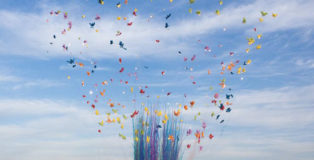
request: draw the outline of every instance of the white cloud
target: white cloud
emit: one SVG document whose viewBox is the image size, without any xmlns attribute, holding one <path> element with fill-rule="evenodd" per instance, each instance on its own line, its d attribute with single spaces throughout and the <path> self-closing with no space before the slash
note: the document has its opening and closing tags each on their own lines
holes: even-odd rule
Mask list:
<svg viewBox="0 0 314 160">
<path fill-rule="evenodd" d="M 61 81 L 46 79 L 34 79 L 18 76 L 15 75 L 10 73 L 7 71 L 2 71 L 1 69 L 2 74 L 2 76 L 0 72 L 0 83 L 5 84 L 11 84 L 9 85 L 2 85 L 1 88 L 6 89 L 13 90 L 17 90 L 30 88 L 35 87 L 43 88 L 47 88 L 63 86 L 66 84 Z M 104 70 L 107 68 L 101 68 L 98 70 Z M 12 69 L 7 69 L 10 70 Z"/>
<path fill-rule="evenodd" d="M 11 82 L 18 82 L 22 80 L 22 78 L 17 76 L 11 73 L 14 72 L 12 69 L 6 66 L 1 66 L 0 69 L 0 83 Z M 0 60 L 0 63 L 4 63 L 5 62 L 1 62 Z"/>
<path fill-rule="evenodd" d="M 0 82 L 13 82 L 20 81 L 20 78 L 12 75 L 0 75 Z"/>
<path fill-rule="evenodd" d="M 204 147 L 204 151 L 196 154 L 195 159 L 208 159 L 205 157 L 211 157 L 214 159 L 246 159 L 270 159 L 275 157 L 277 159 L 295 159 L 301 155 L 303 155 L 302 159 L 310 159 L 314 142 L 302 140 L 311 137 L 311 127 L 308 131 L 303 129 L 314 124 L 313 113 L 313 96 L 312 92 L 314 86 L 304 86 L 302 87 L 286 87 L 278 89 L 266 89 L 257 91 L 249 90 L 243 90 L 236 94 L 232 112 L 229 114 L 223 130 L 219 127 L 214 127 L 215 123 L 208 123 L 208 128 L 215 133 L 215 137 L 212 141 L 204 139 L 202 143 Z M 87 159 L 100 157 L 118 159 L 132 159 L 132 146 L 130 141 L 124 141 L 115 136 L 118 128 L 107 126 L 103 130 L 103 134 L 100 135 L 96 133 L 98 120 L 89 109 L 85 109 L 71 102 L 60 101 L 56 101 L 45 99 L 40 100 L 6 99 L 0 100 L 0 109 L 1 121 L 6 123 L 0 124 L 0 132 L 1 148 L 5 148 L 2 156 L 8 159 L 34 159 L 34 157 L 41 157 L 41 159 Z M 199 111 L 205 116 L 209 109 L 200 107 L 204 99 L 196 100 L 197 104 L 191 112 L 183 113 L 186 118 L 190 118 Z M 189 156 L 190 152 L 186 151 L 184 156 Z M 17 153 L 15 157 L 10 154 Z M 208 113 L 207 118 L 211 118 Z M 192 122 L 190 125 L 195 126 Z"/>
<path fill-rule="evenodd" d="M 228 125 L 235 127 L 259 127 L 269 129 L 290 129 L 292 126 L 297 129 L 310 125 L 314 123 L 314 117 L 311 115 L 314 114 L 313 105 L 314 101 L 312 97 L 314 96 L 312 92 L 314 89 L 313 85 L 299 87 L 297 86 L 292 87 L 274 88 L 269 88 L 261 90 L 241 90 L 234 94 L 235 96 L 232 102 L 232 112 L 229 114 L 224 114 Z M 209 96 L 200 96 L 195 98 L 194 96 L 197 106 L 193 112 L 184 113 L 188 115 L 194 115 L 200 112 L 208 117 L 212 111 L 218 110 L 218 108 L 211 105 L 208 107 L 202 107 L 209 103 L 211 99 Z"/>
<path fill-rule="evenodd" d="M 37 80 L 29 80 L 20 82 L 12 87 L 13 90 L 23 89 L 24 88 L 38 87 L 45 88 L 56 87 L 65 85 L 66 84 L 56 81 L 49 80 L 43 79 L 39 79 Z"/>
<path fill-rule="evenodd" d="M 241 125 L 256 126 L 270 128 L 301 128 L 314 123 L 314 118 L 310 115 L 314 114 L 313 105 L 314 101 L 312 97 L 314 96 L 312 92 L 314 90 L 314 86 L 312 84 L 311 86 L 293 87 L 288 87 L 277 89 L 269 89 L 254 91 L 243 91 L 236 95 L 235 104 L 233 112 L 230 116 L 230 124 L 235 125 Z"/>
<path fill-rule="evenodd" d="M 203 140 L 204 151 L 196 154 L 195 159 L 206 159 L 209 157 L 213 159 L 257 159 L 301 159 L 308 160 L 313 157 L 313 150 L 314 144 L 312 132 L 314 121 L 313 96 L 314 85 L 308 86 L 292 86 L 280 88 L 268 88 L 261 90 L 241 90 L 234 94 L 235 96 L 231 113 L 225 116 L 226 120 L 223 128 L 218 128 L 214 126 L 218 124 L 208 123 L 209 129 L 215 133 L 215 137 L 213 141 L 207 140 Z M 184 113 L 186 117 L 191 117 L 200 111 L 202 115 L 210 119 L 210 113 L 214 108 L 202 107 L 204 103 L 208 103 L 208 97 L 200 97 L 196 102 L 195 111 Z M 191 154 L 191 152 L 185 152 L 186 156 Z"/>
<path fill-rule="evenodd" d="M 7 99 L 3 99 L 5 100 L 0 100 L 0 105 L 2 106 L 0 109 L 0 113 L 2 116 L 9 115 L 40 115 L 59 114 L 63 114 L 77 112 L 80 111 L 72 105 L 71 104 L 67 104 L 63 102 L 57 102 L 46 99 L 47 100 L 21 100 L 19 99 L 15 100 Z M 68 106 L 69 107 L 64 107 L 64 106 Z"/>
<path fill-rule="evenodd" d="M 302 59 L 297 59 L 299 60 L 296 60 L 295 64 L 299 66 L 312 69 L 313 67 L 314 69 L 314 59 L 310 59 L 306 60 Z"/>
<path fill-rule="evenodd" d="M 14 12 L 3 10 L 0 12 L 0 16 L 5 18 L 1 22 L 2 28 L 11 34 L 12 41 L 5 42 L 1 42 L 2 54 L 8 53 L 13 54 L 32 55 L 41 57 L 52 56 L 61 56 L 66 54 L 62 49 L 62 44 L 71 44 L 69 48 L 73 55 L 81 57 L 89 56 L 96 57 L 114 57 L 118 56 L 137 57 L 149 55 L 159 57 L 163 54 L 163 57 L 170 57 L 180 49 L 190 51 L 194 46 L 190 46 L 188 41 L 181 41 L 181 37 L 187 37 L 197 35 L 214 33 L 218 29 L 225 27 L 232 29 L 240 28 L 244 30 L 252 26 L 257 27 L 263 32 L 271 32 L 296 28 L 304 28 L 313 26 L 314 19 L 311 15 L 313 2 L 309 1 L 292 1 L 288 3 L 284 1 L 263 1 L 259 0 L 248 4 L 242 4 L 235 7 L 231 5 L 227 5 L 222 11 L 222 16 L 217 16 L 212 12 L 204 12 L 201 17 L 186 19 L 183 21 L 178 21 L 173 23 L 168 31 L 162 26 L 163 22 L 159 22 L 154 20 L 148 23 L 144 15 L 140 15 L 135 18 L 130 18 L 134 23 L 132 27 L 128 27 L 124 21 L 117 22 L 114 15 L 102 15 L 101 21 L 97 21 L 95 28 L 99 29 L 99 34 L 89 28 L 88 23 L 93 20 L 82 20 L 78 17 L 70 18 L 73 22 L 73 29 L 65 35 L 60 35 L 60 32 L 67 27 L 67 21 L 63 20 L 62 16 L 49 16 L 46 10 L 39 14 Z M 275 12 L 280 15 L 275 19 L 268 15 L 264 23 L 259 23 L 258 18 L 262 9 L 270 13 Z M 128 53 L 118 47 L 109 45 L 111 39 L 123 41 L 128 49 Z M 123 31 L 121 38 L 114 38 L 117 30 Z M 241 23 L 242 17 L 246 17 L 248 21 L 246 26 Z M 83 40 L 87 40 L 89 47 L 87 48 L 81 45 Z M 160 45 L 153 42 L 157 39 L 161 39 Z M 57 34 L 57 40 L 52 39 L 52 34 Z M 54 42 L 54 46 L 49 46 L 50 41 Z M 44 22 L 47 17 L 49 19 L 49 23 Z M 81 42 L 77 39 L 81 36 Z M 18 28 L 23 25 L 23 29 Z M 18 42 L 19 46 L 14 45 Z M 45 53 L 47 49 L 49 52 Z"/>
<path fill-rule="evenodd" d="M 84 67 L 89 70 L 102 71 L 112 71 L 113 69 L 109 67 L 97 67 L 96 69 L 89 66 L 90 67 Z M 77 68 L 74 68 L 68 65 L 62 65 L 58 68 L 61 70 L 73 70 Z"/>
<path fill-rule="evenodd" d="M 295 141 L 290 138 L 286 138 L 277 136 L 269 137 L 261 134 L 257 135 L 253 135 L 249 133 L 242 132 L 241 134 L 237 133 L 231 133 L 230 131 L 230 135 L 217 136 L 215 140 L 211 141 L 208 141 L 204 144 L 205 148 L 203 152 L 198 153 L 195 159 L 207 159 L 207 157 L 211 157 L 211 159 L 217 159 L 226 160 L 231 158 L 235 160 L 246 159 L 262 160 L 263 159 L 283 159 L 292 160 L 296 159 L 309 160 L 313 157 L 313 141 L 305 141 L 303 142 L 299 141 Z"/>
<path fill-rule="evenodd" d="M 108 158 L 116 160 L 125 159 L 131 159 L 132 153 L 132 149 L 130 139 L 126 141 L 122 140 L 118 137 L 118 132 L 116 127 L 107 126 L 103 130 L 103 134 L 98 134 L 97 131 L 99 129 L 97 124 L 98 120 L 96 116 L 89 110 L 78 106 L 74 103 L 62 101 L 54 101 L 46 99 L 36 100 L 10 99 L 2 99 L 0 102 L 0 111 L 1 119 L 0 130 L 0 148 L 2 148 L 1 157 L 9 160 L 13 160 L 17 159 L 21 160 L 40 159 L 80 159 L 103 158 Z"/>
</svg>

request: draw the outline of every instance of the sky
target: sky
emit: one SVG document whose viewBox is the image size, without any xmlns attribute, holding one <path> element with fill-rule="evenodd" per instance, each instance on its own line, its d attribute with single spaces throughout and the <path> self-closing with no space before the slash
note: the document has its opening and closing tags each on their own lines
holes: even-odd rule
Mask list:
<svg viewBox="0 0 314 160">
<path fill-rule="evenodd" d="M 132 141 L 119 138 L 118 133 L 123 131 L 117 126 L 110 126 L 102 129 L 102 135 L 97 132 L 99 119 L 81 97 L 90 91 L 99 92 L 93 85 L 114 77 L 114 82 L 107 89 L 106 96 L 127 105 L 126 113 L 131 113 L 140 102 L 151 103 L 158 103 L 165 108 L 195 100 L 196 104 L 195 109 L 183 115 L 191 119 L 200 110 L 204 118 L 210 119 L 210 112 L 217 108 L 209 103 L 216 92 L 223 93 L 218 85 L 222 78 L 226 78 L 227 88 L 232 88 L 233 100 L 232 111 L 226 118 L 223 125 L 211 122 L 209 126 L 215 133 L 215 140 L 203 142 L 204 149 L 195 155 L 194 160 L 241 160 L 245 159 L 258 160 L 262 159 L 309 160 L 314 158 L 314 59 L 313 55 L 314 39 L 314 17 L 312 12 L 314 8 L 314 1 L 298 0 L 225 0 L 221 7 L 218 0 L 196 0 L 194 4 L 189 4 L 188 0 L 175 0 L 171 3 L 167 0 L 130 0 L 127 6 L 121 0 L 105 0 L 105 5 L 100 5 L 96 0 L 68 1 L 29 0 L 21 1 L 1 0 L 0 5 L 0 146 L 0 157 L 7 160 L 31 160 L 35 159 L 48 160 L 97 160 L 104 159 L 119 160 L 132 159 Z M 242 62 L 251 58 L 252 63 L 246 66 L 246 72 L 240 75 L 227 73 L 220 75 L 221 62 L 227 63 L 238 60 Z M 263 37 L 254 44 L 262 44 L 261 50 L 251 49 L 250 53 L 245 53 L 248 37 L 256 36 L 254 27 Z M 129 93 L 130 86 L 141 87 L 148 86 L 147 93 L 151 98 L 142 97 L 136 88 L 136 94 Z M 71 67 L 67 62 L 71 57 L 86 64 L 85 70 Z M 68 13 L 68 19 L 64 20 L 63 15 L 51 16 L 49 12 L 58 10 Z M 91 77 L 86 78 L 86 71 L 92 67 L 91 62 L 96 63 L 97 68 Z M 66 28 L 69 20 L 73 23 L 72 29 L 62 36 L 61 31 Z M 270 15 L 264 16 L 264 22 L 259 22 L 260 11 L 266 11 Z M 130 134 L 131 123 L 126 122 L 124 131 L 126 135 Z M 195 61 L 184 62 L 184 57 L 190 58 L 196 54 Z M 122 40 L 127 50 L 122 49 L 116 44 Z M 138 73 L 138 81 L 126 73 Z M 128 21 L 116 20 L 117 16 L 128 17 Z M 129 85 L 120 85 L 120 79 L 128 80 Z M 188 159 L 191 152 L 184 150 L 184 159 Z M 197 127 L 197 122 L 189 122 L 188 127 Z M 204 46 L 209 46 L 212 52 L 204 52 Z M 89 27 L 89 22 L 97 22 L 93 29 Z M 137 16 L 132 15 L 134 8 L 138 9 Z M 87 82 L 85 88 L 81 86 L 82 79 Z M 62 47 L 63 43 L 69 47 L 67 52 Z M 119 73 L 121 66 L 125 68 L 124 74 Z M 118 2 L 122 4 L 121 8 L 114 7 Z M 116 36 L 117 30 L 122 32 L 122 36 Z M 200 10 L 202 15 L 196 15 L 195 10 Z M 270 13 L 278 13 L 277 17 L 273 18 Z M 189 7 L 194 9 L 192 15 L 188 11 Z M 246 24 L 241 23 L 244 16 L 247 20 Z M 101 16 L 100 20 L 93 20 L 97 15 Z M 127 26 L 126 22 L 133 22 L 132 26 Z M 83 40 L 87 40 L 88 47 L 83 44 Z M 214 14 L 219 8 L 221 15 Z M 172 17 L 164 19 L 170 12 Z M 110 45 L 110 40 L 114 40 L 114 45 Z M 136 97 L 137 103 L 131 103 Z M 208 68 L 213 72 L 208 75 Z M 165 96 L 170 91 L 172 96 Z M 118 61 L 122 57 L 122 65 Z M 164 28 L 166 22 L 170 25 Z M 165 76 L 160 74 L 165 70 Z M 162 97 L 157 100 L 156 96 Z"/>
</svg>

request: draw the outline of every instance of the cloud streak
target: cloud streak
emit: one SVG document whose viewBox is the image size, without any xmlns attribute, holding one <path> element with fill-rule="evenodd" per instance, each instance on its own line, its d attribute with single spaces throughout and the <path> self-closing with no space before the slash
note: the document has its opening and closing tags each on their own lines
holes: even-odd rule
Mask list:
<svg viewBox="0 0 314 160">
<path fill-rule="evenodd" d="M 115 20 L 114 15 L 101 15 L 101 21 L 97 21 L 95 27 L 100 31 L 96 34 L 95 30 L 89 28 L 88 23 L 94 20 L 81 19 L 77 16 L 69 17 L 73 24 L 73 29 L 65 35 L 60 34 L 63 29 L 67 27 L 67 22 L 60 16 L 55 17 L 53 16 L 49 17 L 47 9 L 38 14 L 17 12 L 4 10 L 0 10 L 0 16 L 5 18 L 1 23 L 1 28 L 9 32 L 3 37 L 12 36 L 13 38 L 6 42 L 1 40 L 2 49 L 1 54 L 5 53 L 43 57 L 50 56 L 61 56 L 66 55 L 61 46 L 64 44 L 69 45 L 71 54 L 80 57 L 90 57 L 107 58 L 119 56 L 134 57 L 149 56 L 159 57 L 162 55 L 166 57 L 171 57 L 175 54 L 168 53 L 176 53 L 179 49 L 192 51 L 193 46 L 191 46 L 189 41 L 180 41 L 182 37 L 196 36 L 205 34 L 210 35 L 214 35 L 217 29 L 221 30 L 221 25 L 236 31 L 237 28 L 248 29 L 255 26 L 265 33 L 300 28 L 308 28 L 313 26 L 314 19 L 311 15 L 311 7 L 314 3 L 310 1 L 294 1 L 287 3 L 283 1 L 254 1 L 254 2 L 237 6 L 228 5 L 220 12 L 224 13 L 220 16 L 216 16 L 213 12 L 206 12 L 200 17 L 192 17 L 182 21 L 175 20 L 169 30 L 164 28 L 161 24 L 165 23 L 154 19 L 147 23 L 146 15 L 140 15 L 135 18 L 130 16 L 129 21 L 133 21 L 134 25 L 129 27 L 123 22 L 119 22 Z M 279 15 L 276 19 L 275 25 L 271 16 L 266 17 L 265 23 L 258 23 L 259 12 L 265 9 L 270 13 L 276 11 Z M 119 40 L 123 41 L 128 49 L 128 53 L 116 46 L 110 46 L 108 42 L 112 39 L 117 43 Z M 242 16 L 248 19 L 247 26 L 241 23 Z M 117 30 L 122 31 L 122 36 L 114 38 Z M 83 40 L 87 40 L 89 47 L 87 48 L 82 46 Z M 155 39 L 161 39 L 160 45 L 155 43 Z M 57 34 L 57 40 L 52 39 L 53 34 Z M 24 26 L 23 31 L 17 28 L 22 25 Z M 53 46 L 49 46 L 50 41 L 54 42 Z M 48 16 L 49 22 L 44 22 Z M 268 3 L 272 3 L 271 7 Z M 77 40 L 79 36 L 81 40 Z M 45 53 L 47 49 L 49 52 Z"/>
</svg>

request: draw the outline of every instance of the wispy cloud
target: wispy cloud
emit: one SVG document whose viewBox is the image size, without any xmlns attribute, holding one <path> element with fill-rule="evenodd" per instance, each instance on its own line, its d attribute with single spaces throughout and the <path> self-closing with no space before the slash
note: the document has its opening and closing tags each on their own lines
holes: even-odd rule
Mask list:
<svg viewBox="0 0 314 160">
<path fill-rule="evenodd" d="M 28 88 L 39 87 L 44 88 L 57 87 L 65 85 L 64 83 L 56 81 L 49 80 L 43 79 L 39 79 L 37 80 L 32 80 L 24 81 L 20 82 L 12 87 L 13 90 L 23 89 L 24 88 Z"/>
<path fill-rule="evenodd" d="M 224 114 L 229 121 L 230 121 L 228 125 L 235 127 L 261 127 L 271 129 L 277 128 L 278 129 L 284 129 L 291 128 L 292 126 L 296 129 L 299 129 L 314 123 L 314 118 L 311 116 L 314 112 L 313 105 L 314 101 L 312 97 L 314 96 L 312 92 L 314 88 L 313 84 L 308 86 L 293 86 L 278 88 L 270 88 L 259 90 L 242 90 L 235 93 L 235 97 L 233 102 L 233 107 L 232 114 Z M 188 112 L 183 113 L 188 116 L 191 115 L 195 115 L 199 112 L 209 117 L 211 111 L 220 110 L 212 105 L 205 107 L 204 106 L 210 100 L 210 96 L 195 96 L 196 105 L 195 110 Z"/>
<path fill-rule="evenodd" d="M 1 155 L 1 157 L 9 160 L 18 159 L 24 159 L 26 160 L 41 157 L 46 160 L 48 157 L 52 159 L 87 159 L 101 157 L 111 157 L 114 159 L 129 159 L 131 156 L 130 140 L 125 141 L 120 139 L 117 134 L 117 128 L 110 126 L 106 126 L 106 130 L 103 130 L 103 134 L 97 134 L 98 125 L 97 127 L 98 118 L 87 109 L 79 106 L 72 102 L 44 99 L 31 100 L 19 99 L 0 99 L 0 108 L 1 122 L 6 122 L 0 124 L 0 138 L 1 142 L 0 147 L 3 148 Z M 33 148 L 31 150 L 27 148 Z"/>
<path fill-rule="evenodd" d="M 312 132 L 314 121 L 313 115 L 314 113 L 313 104 L 314 102 L 312 93 L 314 86 L 293 86 L 278 88 L 268 88 L 260 90 L 242 90 L 237 92 L 234 99 L 231 114 L 224 114 L 225 126 L 221 128 L 217 128 L 215 123 L 209 123 L 209 130 L 215 133 L 215 141 L 205 141 L 203 145 L 205 146 L 205 152 L 198 153 L 195 158 L 204 159 L 208 157 L 215 159 L 239 159 L 279 159 L 310 159 L 313 155 L 313 149 L 314 144 Z M 199 97 L 196 101 L 196 108 L 200 109 L 182 113 L 187 117 L 191 117 L 195 115 L 200 111 L 204 119 L 210 119 L 210 113 L 218 108 L 215 107 L 203 107 L 207 102 L 210 97 Z M 184 153 L 187 155 L 190 153 Z"/>
<path fill-rule="evenodd" d="M 260 160 L 267 159 L 290 159 L 288 160 L 299 159 L 310 160 L 313 155 L 313 141 L 296 141 L 291 137 L 272 136 L 264 135 L 260 133 L 254 135 L 248 133 L 252 133 L 252 131 L 248 132 L 234 133 L 228 132 L 228 136 L 226 132 L 223 136 L 219 136 L 213 141 L 205 142 L 206 149 L 205 147 L 206 152 L 199 152 L 195 158 L 200 159 L 205 159 L 210 156 L 213 159 L 218 159 L 225 160 L 230 159 L 231 156 L 233 160 L 250 159 Z"/>
<path fill-rule="evenodd" d="M 312 68 L 310 69 L 314 68 L 314 59 L 308 59 L 306 60 L 302 59 L 298 59 L 295 63 L 296 65 L 306 68 Z"/>
<path fill-rule="evenodd" d="M 225 116 L 227 117 L 224 131 L 214 130 L 215 127 L 211 126 L 211 130 L 215 133 L 215 141 L 204 141 L 205 151 L 198 153 L 196 158 L 202 159 L 209 156 L 219 159 L 229 159 L 231 154 L 234 159 L 252 158 L 254 159 L 271 158 L 276 157 L 280 159 L 289 157 L 293 159 L 300 154 L 304 155 L 304 159 L 310 159 L 312 151 L 313 141 L 303 142 L 295 139 L 310 138 L 311 133 L 303 128 L 313 125 L 314 121 L 312 114 L 314 113 L 313 106 L 313 101 L 311 92 L 314 88 L 313 86 L 305 86 L 301 87 L 286 87 L 278 89 L 274 89 L 270 88 L 258 91 L 250 90 L 243 90 L 236 94 L 232 114 Z M 21 152 L 14 158 L 19 158 L 23 155 L 24 159 L 31 159 L 38 156 L 48 156 L 54 158 L 59 158 L 76 159 L 78 151 L 87 157 L 79 157 L 82 159 L 87 159 L 91 157 L 110 157 L 116 154 L 120 156 L 113 159 L 131 159 L 130 141 L 125 142 L 117 137 L 110 137 L 116 129 L 106 126 L 107 128 L 104 132 L 104 136 L 110 136 L 106 138 L 96 134 L 98 118 L 94 116 L 92 112 L 79 106 L 72 102 L 61 101 L 57 101 L 46 99 L 34 100 L 12 99 L 2 99 L 0 102 L 0 113 L 2 121 L 9 122 L 0 126 L 1 142 L 11 141 L 8 143 L 1 143 L 6 152 L 3 156 L 13 159 L 10 154 L 14 148 L 15 152 Z M 214 108 L 207 108 L 202 106 L 202 100 L 208 100 L 208 98 L 196 100 L 197 104 L 194 111 L 182 113 L 186 118 L 190 118 L 200 111 L 208 120 L 210 117 L 209 110 Z M 24 148 L 34 147 L 38 149 L 39 154 L 35 154 L 31 151 Z M 125 150 L 122 155 L 115 152 L 115 150 L 120 150 L 122 146 Z M 284 154 L 287 151 L 291 151 L 288 157 Z M 21 119 L 21 117 L 34 117 L 29 119 Z M 185 156 L 189 156 L 190 152 L 185 152 Z M 30 137 L 26 142 L 23 137 Z M 280 153 L 274 153 L 273 150 L 277 150 Z M 109 148 L 105 150 L 98 148 Z M 279 132 L 284 130 L 289 132 Z M 64 155 L 59 157 L 55 155 Z M 252 129 L 250 132 L 245 131 Z M 305 95 L 302 93 L 310 93 Z M 249 150 L 250 154 L 246 154 Z"/>
<path fill-rule="evenodd" d="M 18 77 L 11 75 L 0 75 L 0 82 L 14 82 L 22 80 Z"/>
<path fill-rule="evenodd" d="M 109 67 L 99 67 L 95 68 L 91 67 L 85 67 L 85 69 L 93 70 L 98 71 L 112 71 L 113 69 Z M 62 65 L 58 68 L 61 70 L 73 70 L 76 69 L 68 65 Z"/>
<path fill-rule="evenodd" d="M 12 31 L 11 40 L 6 42 L 3 41 L 2 54 L 8 53 L 25 55 L 44 56 L 59 56 L 64 55 L 62 48 L 62 44 L 71 44 L 69 47 L 73 55 L 79 56 L 106 57 L 108 58 L 118 56 L 138 57 L 150 55 L 158 57 L 161 55 L 168 57 L 174 54 L 167 54 L 170 52 L 176 53 L 179 45 L 181 49 L 190 50 L 193 48 L 188 41 L 181 41 L 179 38 L 204 34 L 213 34 L 215 30 L 221 29 L 221 25 L 231 29 L 242 28 L 250 28 L 250 26 L 257 26 L 263 32 L 271 32 L 296 28 L 305 28 L 313 26 L 313 21 L 311 6 L 314 4 L 310 1 L 292 1 L 288 3 L 283 3 L 286 1 L 263 1 L 259 0 L 251 3 L 238 6 L 229 5 L 220 12 L 224 13 L 220 16 L 216 16 L 213 12 L 204 12 L 201 17 L 187 19 L 183 22 L 179 21 L 173 23 L 171 28 L 167 30 L 163 27 L 163 23 L 157 20 L 148 22 L 143 14 L 135 18 L 131 18 L 130 21 L 134 21 L 134 25 L 129 27 L 121 22 L 115 21 L 114 15 L 102 15 L 101 21 L 97 22 L 95 28 L 100 29 L 98 34 L 88 26 L 89 21 L 80 19 L 79 17 L 71 17 L 73 24 L 73 29 L 64 36 L 59 34 L 63 29 L 67 27 L 67 21 L 62 20 L 62 16 L 56 17 L 49 17 L 48 11 L 44 10 L 40 14 L 15 12 L 4 10 L 0 11 L 0 16 L 5 18 L 1 23 L 2 28 L 7 31 Z M 109 45 L 109 41 L 114 37 L 117 30 L 121 30 L 123 35 L 120 40 L 124 41 L 128 50 L 128 54 L 116 46 Z M 274 26 L 274 19 L 270 16 L 267 17 L 264 23 L 259 23 L 258 18 L 261 10 L 265 10 L 271 13 L 276 11 L 279 15 Z M 248 21 L 247 25 L 243 25 L 241 22 L 242 17 L 246 17 Z M 87 40 L 89 47 L 87 48 L 82 46 L 82 40 Z M 13 42 L 18 41 L 20 45 L 13 47 Z M 52 34 L 57 34 L 57 40 L 52 39 Z M 161 43 L 157 45 L 155 39 L 160 39 Z M 25 26 L 23 30 L 17 28 L 21 25 Z M 49 46 L 50 41 L 54 42 L 54 46 Z M 50 19 L 48 23 L 44 22 L 46 18 Z M 44 52 L 49 49 L 49 53 Z M 77 39 L 81 36 L 81 40 Z M 119 40 L 115 37 L 115 41 Z"/>
</svg>

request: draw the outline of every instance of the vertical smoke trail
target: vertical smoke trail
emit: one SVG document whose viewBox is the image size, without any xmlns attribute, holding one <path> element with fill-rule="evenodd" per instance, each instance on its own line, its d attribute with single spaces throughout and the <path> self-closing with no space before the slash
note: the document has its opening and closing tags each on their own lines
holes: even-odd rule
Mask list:
<svg viewBox="0 0 314 160">
<path fill-rule="evenodd" d="M 138 116 L 133 119 L 133 136 L 134 160 L 177 160 L 182 159 L 181 153 L 182 135 L 182 124 L 180 120 L 176 117 L 171 114 L 165 113 L 168 115 L 169 119 L 163 124 L 159 116 L 153 113 L 149 114 L 150 113 L 140 112 Z"/>
</svg>

